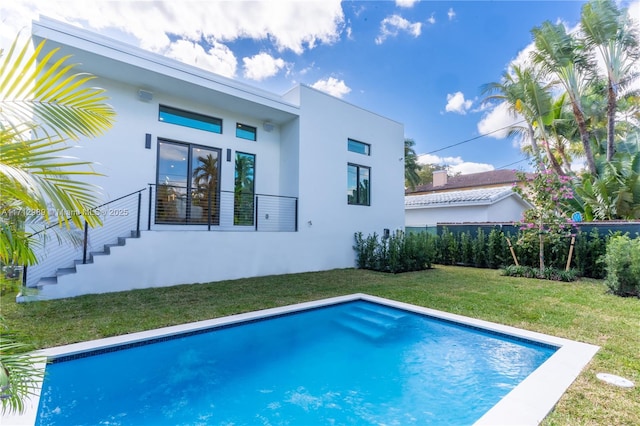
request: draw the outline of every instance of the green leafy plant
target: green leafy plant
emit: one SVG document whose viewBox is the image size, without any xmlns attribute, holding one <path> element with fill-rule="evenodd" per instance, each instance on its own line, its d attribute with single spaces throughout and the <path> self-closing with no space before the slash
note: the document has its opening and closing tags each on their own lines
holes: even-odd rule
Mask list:
<svg viewBox="0 0 640 426">
<path fill-rule="evenodd" d="M 545 245 L 557 246 L 574 232 L 573 222 L 565 217 L 565 213 L 561 207 L 566 200 L 574 199 L 573 191 L 570 184 L 571 178 L 558 175 L 551 170 L 545 169 L 539 163 L 533 179 L 528 179 L 525 174 L 520 173 L 519 178 L 523 184 L 524 188 L 514 186 L 514 191 L 518 193 L 534 207 L 525 211 L 523 219 L 520 223 L 520 237 L 517 243 L 534 242 L 538 243 L 538 260 L 540 272 L 545 269 Z"/>
<path fill-rule="evenodd" d="M 555 281 L 571 282 L 576 280 L 578 276 L 578 271 L 574 269 L 565 270 L 549 267 L 542 269 L 536 268 L 529 266 L 517 265 L 510 265 L 502 269 L 502 275 L 509 276 L 529 278 L 543 279 Z"/>
<path fill-rule="evenodd" d="M 57 58 L 58 48 L 45 51 L 45 40 L 36 45 L 33 52 L 29 54 L 30 42 L 26 42 L 22 48 L 18 48 L 18 36 L 8 51 L 0 50 L 0 187 L 2 191 L 0 202 L 0 262 L 10 265 L 30 265 L 38 262 L 32 249 L 39 241 L 24 229 L 27 218 L 21 213 L 27 210 L 41 212 L 42 220 L 48 225 L 51 221 L 67 228 L 72 224 L 80 228 L 86 223 L 90 226 L 101 225 L 99 215 L 85 214 L 97 204 L 97 187 L 73 178 L 81 175 L 97 175 L 89 168 L 90 162 L 79 161 L 63 154 L 73 146 L 67 142 L 101 135 L 111 127 L 115 118 L 115 111 L 107 104 L 103 89 L 87 86 L 95 77 L 85 73 L 70 73 L 76 65 L 68 63 L 69 55 Z M 38 360 L 27 352 L 30 348 L 19 341 L 20 337 L 2 325 L 0 347 L 0 392 L 3 410 L 21 412 L 24 407 L 23 399 L 31 392 L 40 372 L 35 366 Z M 57 215 L 49 214 L 52 208 Z"/>
<path fill-rule="evenodd" d="M 402 231 L 397 231 L 382 239 L 375 233 L 365 238 L 360 232 L 355 234 L 355 244 L 353 248 L 356 252 L 356 264 L 358 268 L 393 273 L 422 270 L 431 268 L 435 255 L 435 239 L 432 235 L 425 233 L 406 233 Z"/>
<path fill-rule="evenodd" d="M 611 237 L 607 244 L 605 257 L 606 271 L 607 275 L 605 280 L 608 287 L 614 294 L 622 296 L 633 296 L 640 297 L 640 238 L 631 239 L 628 234 Z"/>
</svg>

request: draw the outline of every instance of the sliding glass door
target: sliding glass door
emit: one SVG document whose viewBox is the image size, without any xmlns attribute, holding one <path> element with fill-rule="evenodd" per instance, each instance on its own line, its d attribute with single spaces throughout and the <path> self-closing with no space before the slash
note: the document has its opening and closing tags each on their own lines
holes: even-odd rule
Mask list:
<svg viewBox="0 0 640 426">
<path fill-rule="evenodd" d="M 158 146 L 157 187 L 156 202 L 156 223 L 212 224 L 219 225 L 219 208 L 220 150 L 218 149 L 164 140 L 160 140 Z"/>
</svg>

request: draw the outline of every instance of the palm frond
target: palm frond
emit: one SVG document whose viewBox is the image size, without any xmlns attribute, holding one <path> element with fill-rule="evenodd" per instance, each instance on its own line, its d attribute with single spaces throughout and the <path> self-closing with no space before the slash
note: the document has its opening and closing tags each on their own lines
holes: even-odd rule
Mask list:
<svg viewBox="0 0 640 426">
<path fill-rule="evenodd" d="M 86 86 L 96 77 L 86 73 L 70 74 L 77 64 L 69 64 L 70 55 L 55 59 L 59 49 L 53 49 L 45 53 L 45 41 L 40 42 L 32 53 L 28 53 L 29 42 L 21 49 L 17 51 L 17 37 L 5 57 L 0 56 L 0 121 L 3 127 L 14 127 L 29 121 L 35 121 L 40 123 L 36 130 L 48 135 L 53 134 L 62 139 L 78 140 L 81 136 L 90 137 L 99 136 L 112 127 L 115 117 L 115 111 L 107 104 L 103 89 Z"/>
</svg>

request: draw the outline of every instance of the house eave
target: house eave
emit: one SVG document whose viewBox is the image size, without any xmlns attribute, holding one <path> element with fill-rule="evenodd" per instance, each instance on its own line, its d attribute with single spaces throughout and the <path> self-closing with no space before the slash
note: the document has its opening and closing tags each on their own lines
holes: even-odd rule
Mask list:
<svg viewBox="0 0 640 426">
<path fill-rule="evenodd" d="M 74 69 L 117 81 L 125 82 L 137 88 L 156 93 L 163 93 L 170 96 L 187 97 L 195 101 L 229 111 L 278 124 L 289 122 L 299 116 L 299 107 L 283 100 L 280 96 L 169 58 L 82 29 L 65 23 L 41 16 L 39 20 L 31 22 L 34 41 L 47 40 L 43 54 L 61 46 L 63 54 L 72 54 L 71 62 L 80 64 Z"/>
</svg>

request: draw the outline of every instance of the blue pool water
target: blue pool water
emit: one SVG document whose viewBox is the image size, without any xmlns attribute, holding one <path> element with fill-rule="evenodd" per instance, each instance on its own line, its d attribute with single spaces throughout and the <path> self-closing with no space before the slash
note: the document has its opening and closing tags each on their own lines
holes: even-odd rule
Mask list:
<svg viewBox="0 0 640 426">
<path fill-rule="evenodd" d="M 556 349 L 365 301 L 357 301 L 271 318 L 85 357 L 53 363 L 47 366 L 36 425 L 343 425 L 472 424 L 549 357 Z"/>
</svg>

